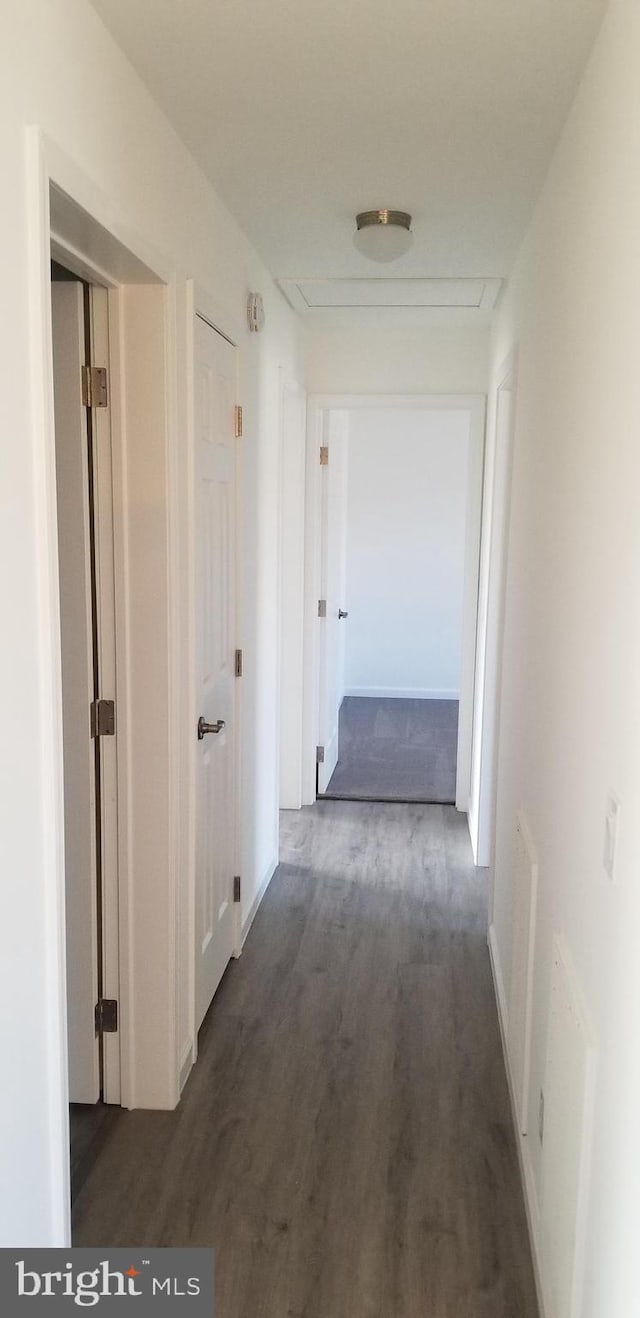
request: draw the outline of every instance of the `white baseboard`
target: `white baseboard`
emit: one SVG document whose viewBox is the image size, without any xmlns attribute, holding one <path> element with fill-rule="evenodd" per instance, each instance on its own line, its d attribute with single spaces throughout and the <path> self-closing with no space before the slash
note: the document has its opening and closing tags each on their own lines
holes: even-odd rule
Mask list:
<svg viewBox="0 0 640 1318">
<path fill-rule="evenodd" d="M 507 1044 L 507 1009 L 505 989 L 495 928 L 493 924 L 489 928 L 488 943 L 506 1073 L 522 1184 L 539 1309 L 541 1318 L 551 1318 L 552 1312 L 546 1297 L 542 1266 L 539 1206 L 529 1152 L 529 1136 L 523 1136 L 520 1130 L 517 1107 Z"/>
<path fill-rule="evenodd" d="M 470 796 L 468 805 L 467 820 L 472 850 L 473 860 L 475 866 L 479 866 L 477 846 L 477 839 L 478 830 L 476 814 L 473 805 L 473 801 Z"/>
<path fill-rule="evenodd" d="M 277 856 L 271 861 L 259 886 L 248 913 L 241 927 L 239 951 L 237 945 L 233 956 L 238 957 L 241 952 L 262 900 L 268 888 L 279 862 Z M 197 1037 L 194 1042 L 186 1044 L 180 1057 L 179 1074 L 179 1092 L 181 1096 L 192 1068 L 197 1059 Z"/>
<path fill-rule="evenodd" d="M 241 929 L 240 945 L 241 951 L 260 905 L 276 870 L 279 862 L 277 854 L 270 862 L 264 876 L 259 885 L 248 913 L 242 924 Z"/>
<path fill-rule="evenodd" d="M 443 700 L 459 700 L 460 694 L 458 690 L 422 688 L 402 688 L 354 686 L 345 688 L 345 696 L 408 699 Z"/>
<path fill-rule="evenodd" d="M 193 1066 L 197 1055 L 196 1050 L 191 1042 L 188 1042 L 183 1049 L 179 1069 L 179 1092 L 181 1096 Z"/>
<path fill-rule="evenodd" d="M 499 1021 L 502 1033 L 504 1046 L 506 1040 L 508 1020 L 505 988 L 501 968 L 495 925 L 491 924 L 488 933 L 488 943 L 497 1004 Z M 508 1077 L 510 1081 L 510 1065 L 508 1056 L 505 1052 L 505 1062 Z"/>
</svg>

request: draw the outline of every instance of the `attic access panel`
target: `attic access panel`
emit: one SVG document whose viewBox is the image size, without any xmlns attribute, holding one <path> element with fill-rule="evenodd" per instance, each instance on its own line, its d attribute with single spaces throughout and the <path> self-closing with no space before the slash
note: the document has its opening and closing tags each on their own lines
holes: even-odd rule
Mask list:
<svg viewBox="0 0 640 1318">
<path fill-rule="evenodd" d="M 500 279 L 451 279 L 370 277 L 362 278 L 278 280 L 279 285 L 293 308 L 304 314 L 325 310 L 334 310 L 402 308 L 429 309 L 464 309 L 490 311 L 495 306 L 500 286 Z"/>
</svg>

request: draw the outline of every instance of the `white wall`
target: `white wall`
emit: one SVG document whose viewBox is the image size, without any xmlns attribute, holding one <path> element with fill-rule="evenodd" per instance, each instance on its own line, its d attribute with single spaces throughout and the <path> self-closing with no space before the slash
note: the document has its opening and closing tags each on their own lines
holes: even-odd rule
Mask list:
<svg viewBox="0 0 640 1318">
<path fill-rule="evenodd" d="M 346 595 L 349 618 L 345 624 L 346 646 L 345 691 L 352 695 L 417 696 L 457 700 L 460 684 L 469 444 L 469 414 L 462 411 L 383 410 L 355 410 L 350 414 L 347 515 Z"/>
<path fill-rule="evenodd" d="M 28 125 L 37 125 L 89 178 L 123 232 L 131 232 L 178 279 L 195 277 L 231 335 L 238 334 L 245 431 L 241 452 L 244 495 L 242 561 L 244 591 L 239 640 L 245 651 L 243 890 L 244 913 L 277 857 L 277 563 L 279 366 L 299 376 L 296 323 L 261 264 L 85 0 L 26 0 L 5 16 L 0 57 L 0 154 L 5 202 L 0 213 L 0 237 L 5 255 L 0 340 L 0 393 L 3 415 L 1 479 L 0 561 L 12 570 L 1 573 L 0 598 L 3 633 L 0 662 L 3 743 L 0 806 L 1 867 L 0 972 L 3 1003 L 2 1164 L 0 1171 L 0 1242 L 25 1245 L 62 1243 L 65 1231 L 64 1154 L 60 1139 L 62 1033 L 53 1008 L 61 981 L 54 927 L 61 920 L 56 895 L 58 783 L 51 781 L 50 732 L 55 691 L 55 648 L 47 634 L 42 565 L 44 560 L 38 418 L 32 410 L 30 363 L 34 323 L 29 297 L 28 247 L 33 220 L 26 186 Z M 243 310 L 248 287 L 262 290 L 268 315 L 265 334 L 251 339 L 243 327 Z"/>
<path fill-rule="evenodd" d="M 490 330 L 485 326 L 460 325 L 414 327 L 408 328 L 383 323 L 353 325 L 333 329 L 309 326 L 305 329 L 306 382 L 310 393 L 381 393 L 410 394 L 487 393 Z"/>
<path fill-rule="evenodd" d="M 613 0 L 568 121 L 498 319 L 492 351 L 494 373 L 518 343 L 518 380 L 503 674 L 493 932 L 500 967 L 506 982 L 511 957 L 513 833 L 516 809 L 524 807 L 540 860 L 530 1095 L 534 1130 L 522 1144 L 531 1182 L 546 1214 L 536 1116 L 544 1074 L 552 937 L 559 930 L 569 947 L 598 1050 L 591 1174 L 585 1197 L 585 1270 L 578 1318 L 634 1318 L 638 1311 L 638 1237 L 640 1230 L 640 881 L 640 373 L 637 366 L 640 347 L 640 8 L 634 0 Z M 616 879 L 609 881 L 602 864 L 606 797 L 611 787 L 619 794 L 622 807 Z"/>
</svg>

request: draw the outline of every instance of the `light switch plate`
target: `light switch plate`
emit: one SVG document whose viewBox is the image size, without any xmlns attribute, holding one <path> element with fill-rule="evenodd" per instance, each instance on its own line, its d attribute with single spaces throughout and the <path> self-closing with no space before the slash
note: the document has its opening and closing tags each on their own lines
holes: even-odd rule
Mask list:
<svg viewBox="0 0 640 1318">
<path fill-rule="evenodd" d="M 615 872 L 620 812 L 620 802 L 615 792 L 609 791 L 607 798 L 605 820 L 605 830 L 603 860 L 604 869 L 609 878 L 613 880 L 615 876 Z"/>
</svg>

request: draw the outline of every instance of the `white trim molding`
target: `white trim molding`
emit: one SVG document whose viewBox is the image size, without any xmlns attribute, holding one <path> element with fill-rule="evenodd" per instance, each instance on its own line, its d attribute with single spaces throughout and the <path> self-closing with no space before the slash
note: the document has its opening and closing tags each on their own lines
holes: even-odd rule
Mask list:
<svg viewBox="0 0 640 1318">
<path fill-rule="evenodd" d="M 421 688 L 396 688 L 358 686 L 346 688 L 344 696 L 368 698 L 405 699 L 436 700 L 445 701 L 459 701 L 460 691 L 456 690 Z"/>
<path fill-rule="evenodd" d="M 49 1188 L 48 1216 L 51 1237 L 46 1243 L 68 1246 L 71 1242 L 66 973 L 65 943 L 63 743 L 62 738 L 62 672 L 58 575 L 57 516 L 50 276 L 50 235 L 49 180 L 42 136 L 35 128 L 28 135 L 27 207 L 29 222 L 27 238 L 29 249 L 30 388 L 35 504 L 39 534 L 35 543 L 37 562 L 39 752 L 36 768 L 41 784 L 43 918 L 46 931 L 44 1018 L 43 1025 L 47 1041 L 47 1067 L 42 1079 L 50 1133 L 47 1151 L 50 1163 L 42 1180 Z"/>
<path fill-rule="evenodd" d="M 514 348 L 500 366 L 491 396 L 488 416 L 484 482 L 482 501 L 482 539 L 479 582 L 473 732 L 469 825 L 474 861 L 480 867 L 491 866 L 494 846 L 503 638 L 512 472 L 515 438 L 517 376 L 517 348 Z M 509 410 L 505 427 L 500 409 L 507 399 Z"/>
<path fill-rule="evenodd" d="M 484 394 L 368 394 L 309 394 L 309 406 L 322 411 L 341 410 L 406 410 L 453 411 L 460 410 L 474 413 L 479 409 L 484 413 L 486 399 Z"/>
<path fill-rule="evenodd" d="M 250 907 L 245 918 L 242 923 L 240 950 L 244 949 L 244 945 L 259 908 L 278 867 L 279 862 L 277 854 L 271 860 L 259 885 Z"/>
<path fill-rule="evenodd" d="M 306 464 L 306 393 L 299 380 L 280 367 L 279 378 L 279 456 L 278 561 L 278 714 L 277 723 L 279 803 L 281 809 L 299 809 L 302 805 L 303 755 L 303 701 L 305 574 L 304 536 Z"/>
</svg>

